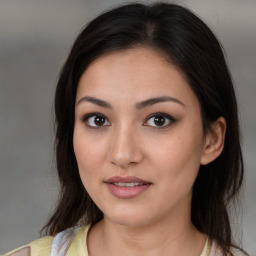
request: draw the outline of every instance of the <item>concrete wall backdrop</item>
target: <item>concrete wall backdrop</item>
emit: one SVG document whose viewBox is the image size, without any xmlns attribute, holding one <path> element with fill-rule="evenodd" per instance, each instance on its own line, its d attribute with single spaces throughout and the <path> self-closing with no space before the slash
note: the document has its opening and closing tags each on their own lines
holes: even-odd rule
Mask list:
<svg viewBox="0 0 256 256">
<path fill-rule="evenodd" d="M 57 197 L 58 183 L 54 174 L 55 167 L 53 153 L 53 96 L 59 70 L 65 59 L 75 37 L 83 26 L 101 10 L 125 1 L 73 0 L 0 0 L 0 107 L 1 129 L 0 136 L 1 142 L 0 157 L 1 161 L 0 174 L 0 254 L 24 244 L 39 237 L 39 231 L 53 207 Z M 244 137 L 244 152 L 246 179 L 243 220 L 242 225 L 244 246 L 252 255 L 256 255 L 256 161 L 256 119 L 255 112 L 256 84 L 256 0 L 185 0 L 174 1 L 190 8 L 202 18 L 215 32 L 220 39 L 226 51 L 228 61 L 235 84 L 239 103 Z"/>
</svg>

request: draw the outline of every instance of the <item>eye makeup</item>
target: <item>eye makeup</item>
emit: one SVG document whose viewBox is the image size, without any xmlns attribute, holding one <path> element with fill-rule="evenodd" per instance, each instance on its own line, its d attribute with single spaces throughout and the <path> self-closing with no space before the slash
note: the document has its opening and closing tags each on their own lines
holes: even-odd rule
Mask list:
<svg viewBox="0 0 256 256">
<path fill-rule="evenodd" d="M 161 112 L 157 112 L 148 116 L 143 123 L 142 126 L 147 126 L 151 127 L 155 129 L 163 129 L 167 128 L 175 122 L 177 120 L 168 114 Z M 86 126 L 86 127 L 94 129 L 104 128 L 111 125 L 107 118 L 102 114 L 98 112 L 93 112 L 95 113 L 89 113 L 83 116 L 82 116 L 81 120 Z"/>
</svg>

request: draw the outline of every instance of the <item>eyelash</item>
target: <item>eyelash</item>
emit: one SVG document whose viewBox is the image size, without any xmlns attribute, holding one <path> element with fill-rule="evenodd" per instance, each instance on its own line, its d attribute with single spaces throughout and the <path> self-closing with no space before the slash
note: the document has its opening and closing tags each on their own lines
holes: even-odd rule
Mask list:
<svg viewBox="0 0 256 256">
<path fill-rule="evenodd" d="M 159 112 L 152 114 L 146 118 L 147 123 L 151 118 L 158 117 L 164 117 L 165 119 L 165 124 L 167 120 L 168 124 L 166 126 L 166 124 L 163 126 L 149 126 L 152 127 L 155 129 L 163 129 L 167 128 L 173 123 L 177 120 L 176 119 L 169 115 L 165 113 Z M 153 121 L 154 123 L 154 120 Z"/>
<path fill-rule="evenodd" d="M 151 118 L 156 117 L 164 117 L 166 123 L 166 118 L 168 123 L 168 124 L 164 126 L 149 126 L 155 129 L 163 129 L 167 128 L 173 123 L 177 120 L 173 118 L 173 117 L 165 113 L 159 112 L 152 114 L 146 118 L 147 123 Z M 106 121 L 107 119 L 103 114 L 99 113 L 90 113 L 85 115 L 81 118 L 81 120 L 84 124 L 85 123 L 86 126 L 92 129 L 98 129 L 103 128 L 110 125 L 95 126 L 92 126 L 88 124 L 88 119 L 92 117 L 100 117 L 105 118 Z M 145 121 L 143 124 L 143 126 L 145 126 L 147 125 L 144 125 Z M 154 120 L 153 121 L 154 123 Z"/>
<path fill-rule="evenodd" d="M 107 121 L 107 118 L 103 115 L 100 113 L 90 113 L 85 115 L 81 118 L 81 120 L 84 124 L 85 123 L 86 126 L 92 129 L 97 129 L 105 127 L 105 125 L 103 126 L 92 126 L 88 124 L 88 119 L 92 117 L 102 117 L 106 119 Z"/>
</svg>

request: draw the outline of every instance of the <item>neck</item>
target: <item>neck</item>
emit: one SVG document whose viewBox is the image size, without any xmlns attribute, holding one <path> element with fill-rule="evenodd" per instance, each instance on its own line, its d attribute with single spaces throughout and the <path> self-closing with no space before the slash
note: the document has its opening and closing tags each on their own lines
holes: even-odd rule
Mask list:
<svg viewBox="0 0 256 256">
<path fill-rule="evenodd" d="M 192 224 L 189 217 L 185 218 L 181 215 L 172 222 L 167 219 L 162 219 L 160 223 L 152 223 L 148 225 L 134 227 L 121 225 L 117 224 L 106 218 L 105 218 L 94 226 L 90 235 L 90 242 L 88 242 L 89 256 L 106 255 L 117 256 L 121 255 L 126 256 L 135 256 L 139 255 L 142 256 L 171 255 L 192 255 L 199 256 L 202 250 L 206 239 L 205 235 L 200 233 Z M 93 251 L 89 249 L 93 247 Z"/>
</svg>

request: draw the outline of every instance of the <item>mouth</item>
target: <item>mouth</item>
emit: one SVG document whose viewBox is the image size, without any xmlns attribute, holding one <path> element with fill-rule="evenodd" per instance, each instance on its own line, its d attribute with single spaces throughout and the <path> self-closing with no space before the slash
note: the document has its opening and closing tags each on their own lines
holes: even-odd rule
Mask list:
<svg viewBox="0 0 256 256">
<path fill-rule="evenodd" d="M 137 196 L 148 189 L 152 184 L 151 182 L 143 180 L 133 176 L 123 177 L 118 176 L 114 176 L 114 177 L 109 178 L 105 183 L 107 186 L 112 195 L 113 195 L 118 198 L 125 199 L 132 198 Z"/>
<path fill-rule="evenodd" d="M 129 187 L 140 186 L 145 185 L 143 183 L 131 182 L 127 183 L 120 182 L 116 183 L 110 183 L 113 184 L 119 187 Z"/>
</svg>

